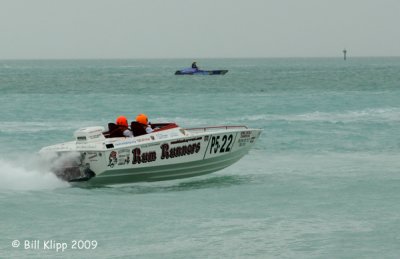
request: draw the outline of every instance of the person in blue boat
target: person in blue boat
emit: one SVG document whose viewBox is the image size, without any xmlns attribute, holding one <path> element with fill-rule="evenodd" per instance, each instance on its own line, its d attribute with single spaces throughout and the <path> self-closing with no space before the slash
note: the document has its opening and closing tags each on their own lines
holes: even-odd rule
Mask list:
<svg viewBox="0 0 400 259">
<path fill-rule="evenodd" d="M 196 71 L 199 70 L 198 65 L 197 67 L 196 61 L 194 61 L 191 66 L 193 70 L 194 68 Z"/>
</svg>

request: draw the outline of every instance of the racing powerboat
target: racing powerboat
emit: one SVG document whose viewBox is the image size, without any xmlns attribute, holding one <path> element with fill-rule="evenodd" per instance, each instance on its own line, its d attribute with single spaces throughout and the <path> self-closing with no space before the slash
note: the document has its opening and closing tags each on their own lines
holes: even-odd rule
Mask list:
<svg viewBox="0 0 400 259">
<path fill-rule="evenodd" d="M 193 68 L 184 68 L 186 69 L 178 70 L 175 73 L 175 75 L 224 75 L 229 71 L 227 70 L 201 70 Z"/>
<path fill-rule="evenodd" d="M 102 126 L 95 126 L 78 129 L 74 134 L 75 140 L 68 142 L 45 147 L 40 150 L 39 154 L 49 154 L 59 162 L 51 164 L 58 165 L 51 169 L 59 178 L 69 182 L 84 182 L 98 184 L 112 184 L 148 181 L 158 181 L 184 178 L 202 175 L 218 171 L 231 165 L 243 157 L 255 143 L 261 133 L 262 129 L 252 129 L 245 126 L 221 126 L 194 128 L 183 128 L 174 123 L 166 123 L 152 124 L 153 132 L 148 134 L 135 132 L 133 122 L 131 128 L 135 136 L 130 138 L 115 135 L 115 124 L 109 123 L 107 132 Z"/>
</svg>

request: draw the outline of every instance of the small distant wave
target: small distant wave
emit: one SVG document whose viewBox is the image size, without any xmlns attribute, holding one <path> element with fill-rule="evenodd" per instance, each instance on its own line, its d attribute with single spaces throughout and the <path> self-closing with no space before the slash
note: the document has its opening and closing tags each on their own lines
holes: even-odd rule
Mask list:
<svg viewBox="0 0 400 259">
<path fill-rule="evenodd" d="M 141 65 L 119 65 L 121 66 L 116 66 L 106 67 L 111 69 L 122 68 L 146 68 L 149 66 Z"/>
<path fill-rule="evenodd" d="M 13 159 L 8 159 L 0 158 L 0 191 L 9 190 L 27 191 L 34 190 L 47 190 L 51 189 L 64 188 L 69 186 L 69 184 L 57 178 L 50 170 L 50 165 L 46 159 L 37 156 L 29 157 L 23 155 L 19 158 Z"/>
<path fill-rule="evenodd" d="M 223 175 L 219 174 L 217 175 L 208 175 L 201 177 L 197 177 L 188 179 L 184 179 L 174 180 L 162 182 L 150 182 L 138 183 L 132 184 L 132 183 L 116 185 L 110 185 L 105 188 L 111 188 L 117 192 L 121 192 L 135 194 L 159 193 L 164 192 L 175 192 L 197 190 L 201 189 L 216 188 L 226 188 L 237 185 L 245 184 L 251 181 L 250 176 L 228 175 Z M 99 188 L 99 185 L 94 187 Z"/>
<path fill-rule="evenodd" d="M 309 113 L 299 114 L 277 115 L 270 114 L 272 115 L 265 114 L 246 116 L 239 118 L 232 118 L 231 121 L 280 121 L 278 120 L 287 121 L 301 121 L 330 122 L 334 123 L 343 122 L 349 122 L 372 121 L 377 122 L 381 121 L 386 122 L 391 121 L 396 122 L 400 121 L 400 108 L 379 108 L 377 109 L 367 109 L 361 110 L 347 111 L 339 113 L 333 112 L 320 112 L 318 111 Z"/>
<path fill-rule="evenodd" d="M 151 121 L 158 122 L 174 122 L 184 127 L 195 127 L 201 125 L 208 125 L 213 122 L 210 122 L 210 119 L 195 118 L 179 117 L 158 117 Z"/>
<path fill-rule="evenodd" d="M 160 122 L 175 122 L 185 127 L 193 127 L 214 125 L 237 124 L 246 124 L 254 122 L 286 121 L 293 122 L 324 122 L 337 123 L 360 122 L 400 122 L 400 108 L 377 108 L 375 109 L 351 110 L 339 112 L 322 112 L 318 111 L 306 113 L 294 114 L 260 114 L 248 115 L 237 117 L 214 118 L 210 117 L 206 118 L 172 117 L 162 117 L 154 118 L 153 121 Z"/>
<path fill-rule="evenodd" d="M 13 133 L 13 134 L 17 132 L 22 133 L 34 133 L 42 131 L 66 130 L 75 130 L 81 127 L 97 125 L 102 124 L 97 121 L 90 122 L 86 121 L 84 123 L 80 121 L 81 122 L 70 122 L 72 121 L 64 122 L 56 122 L 52 121 L 44 122 L 33 122 L 35 121 L 27 122 L 23 121 L 19 122 L 13 121 L 2 121 L 0 124 L 0 132 L 9 133 Z"/>
</svg>

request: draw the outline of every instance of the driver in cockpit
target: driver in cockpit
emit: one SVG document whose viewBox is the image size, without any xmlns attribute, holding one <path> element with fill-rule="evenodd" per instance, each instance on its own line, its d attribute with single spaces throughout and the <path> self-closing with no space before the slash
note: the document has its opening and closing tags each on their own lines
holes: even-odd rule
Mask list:
<svg viewBox="0 0 400 259">
<path fill-rule="evenodd" d="M 128 137 L 133 137 L 133 133 L 128 127 L 128 121 L 126 117 L 124 116 L 119 116 L 116 120 L 116 125 L 118 125 L 121 130 L 123 134 L 123 136 Z"/>
</svg>

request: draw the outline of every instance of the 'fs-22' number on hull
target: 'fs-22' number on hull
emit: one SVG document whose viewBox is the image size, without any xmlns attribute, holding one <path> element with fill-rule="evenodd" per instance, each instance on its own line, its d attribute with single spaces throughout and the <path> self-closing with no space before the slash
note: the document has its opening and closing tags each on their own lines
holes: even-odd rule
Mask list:
<svg viewBox="0 0 400 259">
<path fill-rule="evenodd" d="M 211 140 L 210 153 L 218 153 L 230 152 L 232 143 L 233 137 L 232 135 L 223 135 L 221 139 L 220 139 L 220 136 L 212 136 Z M 220 140 L 221 140 L 221 144 L 220 145 Z"/>
</svg>

